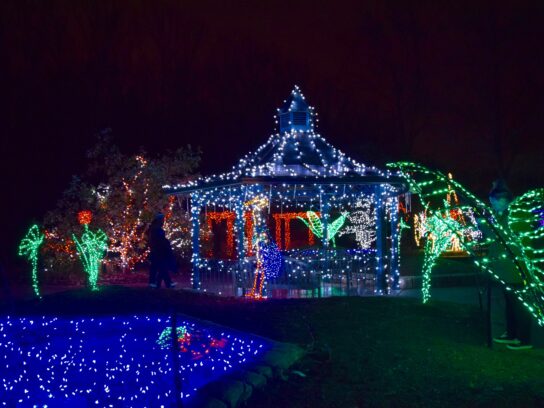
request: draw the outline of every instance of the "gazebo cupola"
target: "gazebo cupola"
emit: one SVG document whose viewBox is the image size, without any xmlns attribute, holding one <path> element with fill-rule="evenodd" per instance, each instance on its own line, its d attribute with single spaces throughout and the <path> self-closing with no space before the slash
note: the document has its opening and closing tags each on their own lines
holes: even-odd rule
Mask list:
<svg viewBox="0 0 544 408">
<path fill-rule="evenodd" d="M 308 132 L 313 130 L 314 124 L 313 116 L 314 116 L 313 108 L 308 105 L 303 94 L 301 92 L 299 87 L 295 85 L 289 97 L 284 102 L 281 108 L 278 108 L 279 132 L 283 133 L 295 131 Z"/>
</svg>

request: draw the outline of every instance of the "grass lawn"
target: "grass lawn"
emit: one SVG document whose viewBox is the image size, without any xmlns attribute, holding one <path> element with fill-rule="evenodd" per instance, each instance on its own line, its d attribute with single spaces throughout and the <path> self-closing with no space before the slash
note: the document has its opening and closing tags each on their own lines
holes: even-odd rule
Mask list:
<svg viewBox="0 0 544 408">
<path fill-rule="evenodd" d="M 303 377 L 292 373 L 283 380 L 277 380 L 252 398 L 250 407 L 349 407 L 438 406 L 442 407 L 479 406 L 499 407 L 544 406 L 544 350 L 540 349 L 516 353 L 499 347 L 493 350 L 486 348 L 483 314 L 472 306 L 436 302 L 423 306 L 417 300 L 394 297 L 358 298 L 337 298 L 251 302 L 243 300 L 221 298 L 180 291 L 137 289 L 107 287 L 96 293 L 79 290 L 47 296 L 39 305 L 34 301 L 14 305 L 17 313 L 89 314 L 98 313 L 135 313 L 173 310 L 281 341 L 297 343 L 308 349 L 310 354 L 294 368 L 307 375 Z"/>
</svg>

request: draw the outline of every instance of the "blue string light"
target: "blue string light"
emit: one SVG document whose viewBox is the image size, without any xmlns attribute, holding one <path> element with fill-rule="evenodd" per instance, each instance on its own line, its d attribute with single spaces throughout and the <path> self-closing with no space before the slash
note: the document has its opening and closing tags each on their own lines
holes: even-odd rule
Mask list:
<svg viewBox="0 0 544 408">
<path fill-rule="evenodd" d="M 171 406 L 177 399 L 174 383 L 174 361 L 171 347 L 163 348 L 157 341 L 166 328 L 172 327 L 168 317 L 150 316 L 84 318 L 69 319 L 52 317 L 8 317 L 0 318 L 0 406 L 56 406 L 68 403 L 72 406 L 96 406 L 100 407 L 135 406 Z M 205 384 L 215 380 L 238 366 L 246 364 L 260 354 L 268 346 L 262 340 L 236 334 L 218 328 L 180 319 L 179 326 L 192 335 L 192 344 L 185 346 L 186 350 L 177 350 L 182 388 L 180 398 L 186 399 Z"/>
<path fill-rule="evenodd" d="M 264 273 L 267 279 L 273 279 L 278 277 L 280 273 L 282 262 L 282 256 L 277 246 L 272 240 L 267 243 L 261 243 L 261 252 L 263 260 Z"/>
</svg>

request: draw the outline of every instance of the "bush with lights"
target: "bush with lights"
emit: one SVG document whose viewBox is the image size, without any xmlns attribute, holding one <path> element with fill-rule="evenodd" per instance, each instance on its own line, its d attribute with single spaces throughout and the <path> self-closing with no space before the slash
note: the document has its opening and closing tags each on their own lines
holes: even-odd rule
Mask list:
<svg viewBox="0 0 544 408">
<path fill-rule="evenodd" d="M 189 220 L 180 209 L 181 204 L 175 197 L 163 194 L 162 185 L 173 178 L 187 178 L 195 169 L 199 160 L 199 153 L 194 151 L 189 147 L 180 149 L 157 158 L 151 158 L 144 152 L 132 156 L 121 153 L 107 134 L 102 136 L 98 142 L 88 153 L 89 164 L 87 172 L 81 177 L 74 177 L 69 187 L 64 193 L 56 208 L 46 214 L 44 221 L 44 230 L 45 238 L 42 250 L 44 256 L 45 272 L 44 276 L 50 279 L 54 277 L 72 280 L 77 278 L 77 249 L 71 233 L 77 229 L 75 217 L 79 210 L 90 209 L 93 214 L 93 224 L 105 232 L 109 238 L 105 263 L 108 271 L 131 271 L 140 263 L 145 261 L 148 254 L 146 229 L 154 214 L 161 210 L 165 215 L 165 231 L 173 246 L 180 255 L 186 254 L 190 247 Z"/>
</svg>

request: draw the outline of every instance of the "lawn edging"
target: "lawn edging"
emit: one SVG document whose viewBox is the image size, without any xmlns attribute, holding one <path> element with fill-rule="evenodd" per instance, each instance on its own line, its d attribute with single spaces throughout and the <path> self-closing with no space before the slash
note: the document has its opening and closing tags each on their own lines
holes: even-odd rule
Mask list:
<svg viewBox="0 0 544 408">
<path fill-rule="evenodd" d="M 302 348 L 294 344 L 278 342 L 258 336 L 251 336 L 264 338 L 272 346 L 251 364 L 228 374 L 208 384 L 197 391 L 196 395 L 187 402 L 187 407 L 220 408 L 235 408 L 241 406 L 249 400 L 255 390 L 259 390 L 265 387 L 270 380 L 282 377 L 284 372 L 292 366 L 304 356 L 305 352 Z"/>
</svg>

